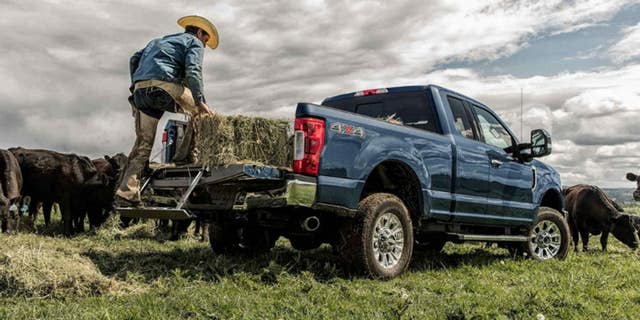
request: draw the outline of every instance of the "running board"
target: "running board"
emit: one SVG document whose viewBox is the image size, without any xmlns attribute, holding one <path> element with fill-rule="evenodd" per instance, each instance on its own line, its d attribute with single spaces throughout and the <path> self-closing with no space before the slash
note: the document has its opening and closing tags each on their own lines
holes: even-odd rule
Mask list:
<svg viewBox="0 0 640 320">
<path fill-rule="evenodd" d="M 156 207 L 136 208 L 120 207 L 115 209 L 116 212 L 120 214 L 121 217 L 134 218 L 166 219 L 171 220 L 189 220 L 195 217 L 183 209 L 171 208 Z"/>
<path fill-rule="evenodd" d="M 446 233 L 447 236 L 456 240 L 465 241 L 481 241 L 504 242 L 525 242 L 529 240 L 526 236 L 510 235 L 490 235 L 470 234 Z"/>
</svg>

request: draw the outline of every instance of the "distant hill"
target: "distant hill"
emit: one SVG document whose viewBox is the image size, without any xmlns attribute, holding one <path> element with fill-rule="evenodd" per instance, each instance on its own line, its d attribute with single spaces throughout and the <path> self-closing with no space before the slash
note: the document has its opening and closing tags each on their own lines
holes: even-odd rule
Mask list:
<svg viewBox="0 0 640 320">
<path fill-rule="evenodd" d="M 617 202 L 622 203 L 630 203 L 634 202 L 632 194 L 635 189 L 633 188 L 602 188 L 609 196 L 617 201 Z"/>
</svg>

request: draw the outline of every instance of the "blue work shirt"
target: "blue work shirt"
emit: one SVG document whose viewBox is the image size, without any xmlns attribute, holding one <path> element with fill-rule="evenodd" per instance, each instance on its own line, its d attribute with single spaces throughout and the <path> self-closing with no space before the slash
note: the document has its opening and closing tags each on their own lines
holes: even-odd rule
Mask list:
<svg viewBox="0 0 640 320">
<path fill-rule="evenodd" d="M 182 84 L 191 90 L 194 99 L 197 104 L 201 102 L 206 101 L 203 95 L 202 64 L 204 45 L 195 35 L 186 32 L 176 34 L 168 35 L 161 38 L 155 39 L 148 43 L 146 47 L 133 55 L 130 60 L 131 85 L 130 89 L 132 93 L 135 82 L 145 80 L 159 80 Z"/>
</svg>

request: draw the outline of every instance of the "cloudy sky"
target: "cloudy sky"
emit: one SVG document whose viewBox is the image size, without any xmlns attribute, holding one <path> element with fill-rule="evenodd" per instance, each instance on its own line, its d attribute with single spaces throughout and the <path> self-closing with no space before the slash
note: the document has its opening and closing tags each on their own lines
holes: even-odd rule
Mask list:
<svg viewBox="0 0 640 320">
<path fill-rule="evenodd" d="M 593 183 L 608 187 L 632 187 L 624 178 L 625 172 L 640 170 L 640 0 L 532 1 L 351 1 L 315 0 L 291 1 L 246 0 L 240 1 L 145 1 L 0 0 L 0 149 L 18 145 L 95 156 L 130 151 L 134 135 L 130 108 L 126 100 L 129 85 L 128 62 L 130 55 L 154 38 L 181 31 L 175 21 L 183 15 L 197 14 L 209 17 L 219 29 L 221 40 L 219 49 L 205 52 L 205 95 L 212 106 L 221 113 L 292 118 L 297 101 L 319 102 L 327 96 L 369 88 L 435 83 L 475 97 L 498 111 L 511 125 L 515 132 L 520 132 L 520 90 L 524 92 L 524 135 L 532 128 L 545 127 L 553 133 L 554 154 L 544 159 L 560 170 L 564 184 Z"/>
</svg>

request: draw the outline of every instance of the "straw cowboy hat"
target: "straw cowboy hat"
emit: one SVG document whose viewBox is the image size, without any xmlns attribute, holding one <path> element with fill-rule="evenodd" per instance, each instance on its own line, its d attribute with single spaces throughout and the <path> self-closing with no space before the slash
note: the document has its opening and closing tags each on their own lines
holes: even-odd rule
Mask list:
<svg viewBox="0 0 640 320">
<path fill-rule="evenodd" d="M 200 16 L 194 15 L 191 15 L 180 18 L 177 22 L 181 27 L 194 26 L 199 28 L 203 30 L 209 34 L 210 38 L 206 45 L 212 49 L 216 49 L 218 47 L 219 41 L 218 33 L 216 27 L 208 20 Z"/>
</svg>

